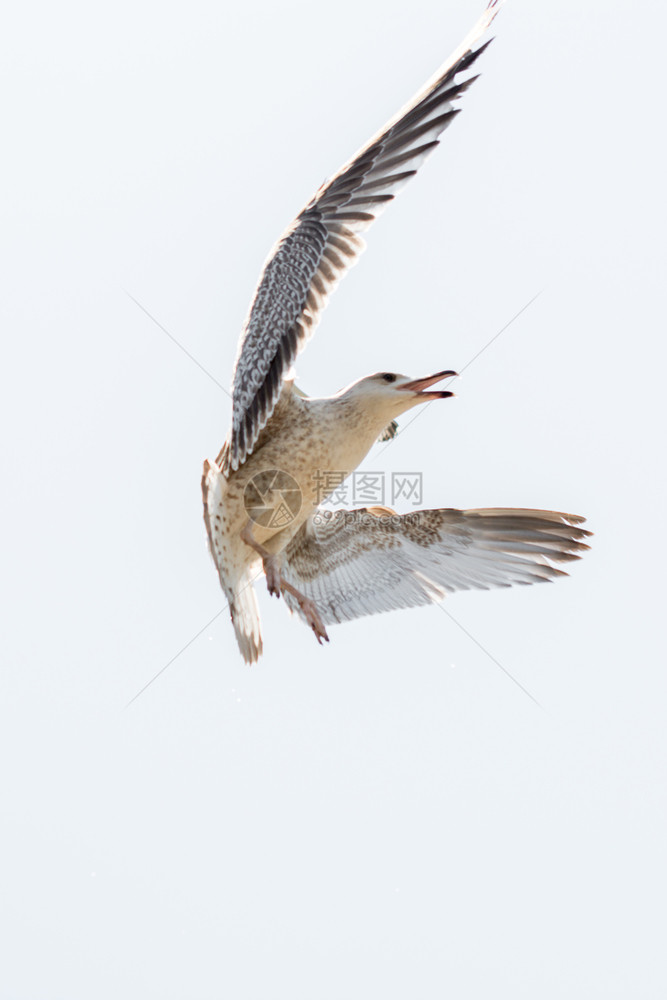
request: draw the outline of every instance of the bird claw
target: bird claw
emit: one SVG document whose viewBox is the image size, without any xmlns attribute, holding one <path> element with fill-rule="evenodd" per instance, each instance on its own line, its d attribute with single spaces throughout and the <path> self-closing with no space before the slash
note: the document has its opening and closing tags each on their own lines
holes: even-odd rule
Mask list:
<svg viewBox="0 0 667 1000">
<path fill-rule="evenodd" d="M 282 583 L 280 569 L 277 561 L 274 557 L 264 560 L 263 566 L 267 584 L 267 588 L 270 595 L 280 598 L 281 594 L 281 587 Z"/>
<path fill-rule="evenodd" d="M 268 589 L 270 594 L 280 597 L 281 592 L 289 593 L 295 598 L 308 624 L 312 629 L 320 646 L 323 640 L 329 642 L 329 638 L 316 606 L 314 602 L 299 591 L 291 584 L 282 578 L 279 561 L 273 556 L 266 556 L 263 565 Z"/>
<path fill-rule="evenodd" d="M 319 644 L 322 645 L 322 640 L 329 642 L 329 638 L 315 605 L 310 599 L 306 598 L 299 602 L 308 623 L 312 629 Z"/>
</svg>

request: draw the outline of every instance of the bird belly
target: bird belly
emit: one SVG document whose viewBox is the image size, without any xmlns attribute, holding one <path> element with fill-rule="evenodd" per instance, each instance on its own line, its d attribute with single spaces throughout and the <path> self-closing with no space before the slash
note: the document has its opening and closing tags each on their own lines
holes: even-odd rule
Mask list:
<svg viewBox="0 0 667 1000">
<path fill-rule="evenodd" d="M 341 423 L 333 413 L 321 414 L 301 410 L 296 420 L 276 421 L 269 425 L 271 431 L 238 470 L 233 471 L 225 478 L 214 465 L 215 489 L 204 490 L 212 552 L 215 545 L 214 558 L 234 565 L 235 572 L 257 560 L 257 554 L 239 536 L 250 520 L 255 540 L 273 553 L 281 551 L 308 518 L 357 467 L 369 451 L 377 436 L 377 428 Z"/>
</svg>

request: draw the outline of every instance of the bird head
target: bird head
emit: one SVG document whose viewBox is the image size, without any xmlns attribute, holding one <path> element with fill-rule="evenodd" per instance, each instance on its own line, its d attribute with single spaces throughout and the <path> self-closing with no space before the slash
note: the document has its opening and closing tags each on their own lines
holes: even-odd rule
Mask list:
<svg viewBox="0 0 667 1000">
<path fill-rule="evenodd" d="M 455 377 L 457 373 L 447 369 L 425 378 L 413 379 L 397 373 L 381 372 L 365 377 L 354 383 L 345 391 L 345 396 L 388 423 L 401 414 L 421 403 L 454 396 L 453 392 L 446 390 L 429 391 L 431 386 L 447 378 Z"/>
</svg>

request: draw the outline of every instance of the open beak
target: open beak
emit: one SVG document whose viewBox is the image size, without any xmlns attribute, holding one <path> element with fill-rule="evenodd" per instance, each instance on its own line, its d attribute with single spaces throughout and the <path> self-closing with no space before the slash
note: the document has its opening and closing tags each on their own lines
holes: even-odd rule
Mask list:
<svg viewBox="0 0 667 1000">
<path fill-rule="evenodd" d="M 446 378 L 456 377 L 458 373 L 454 371 L 446 370 L 426 378 L 413 380 L 397 387 L 397 389 L 411 391 L 419 395 L 420 399 L 434 399 L 451 397 L 455 394 L 450 391 L 445 391 L 441 390 L 432 392 L 425 391 L 432 385 Z"/>
</svg>

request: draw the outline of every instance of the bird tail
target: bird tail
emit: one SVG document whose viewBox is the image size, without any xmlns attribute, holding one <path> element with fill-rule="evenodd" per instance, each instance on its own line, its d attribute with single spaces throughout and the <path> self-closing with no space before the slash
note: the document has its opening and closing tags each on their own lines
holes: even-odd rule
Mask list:
<svg viewBox="0 0 667 1000">
<path fill-rule="evenodd" d="M 261 633 L 261 626 L 258 603 L 254 589 L 252 575 L 248 571 L 239 581 L 230 598 L 229 602 L 231 617 L 240 651 L 246 663 L 251 664 L 257 661 L 263 650 L 263 643 Z"/>
<path fill-rule="evenodd" d="M 216 542 L 211 520 L 214 513 L 222 503 L 221 492 L 221 484 L 224 480 L 217 464 L 207 460 L 204 464 L 202 487 L 204 506 L 204 517 L 209 543 L 209 548 L 217 569 L 221 585 L 229 603 L 230 612 L 238 644 L 245 661 L 250 664 L 257 661 L 263 650 L 259 609 L 253 586 L 253 578 L 249 567 L 241 569 L 229 566 L 224 557 L 224 550 L 219 550 Z"/>
</svg>

